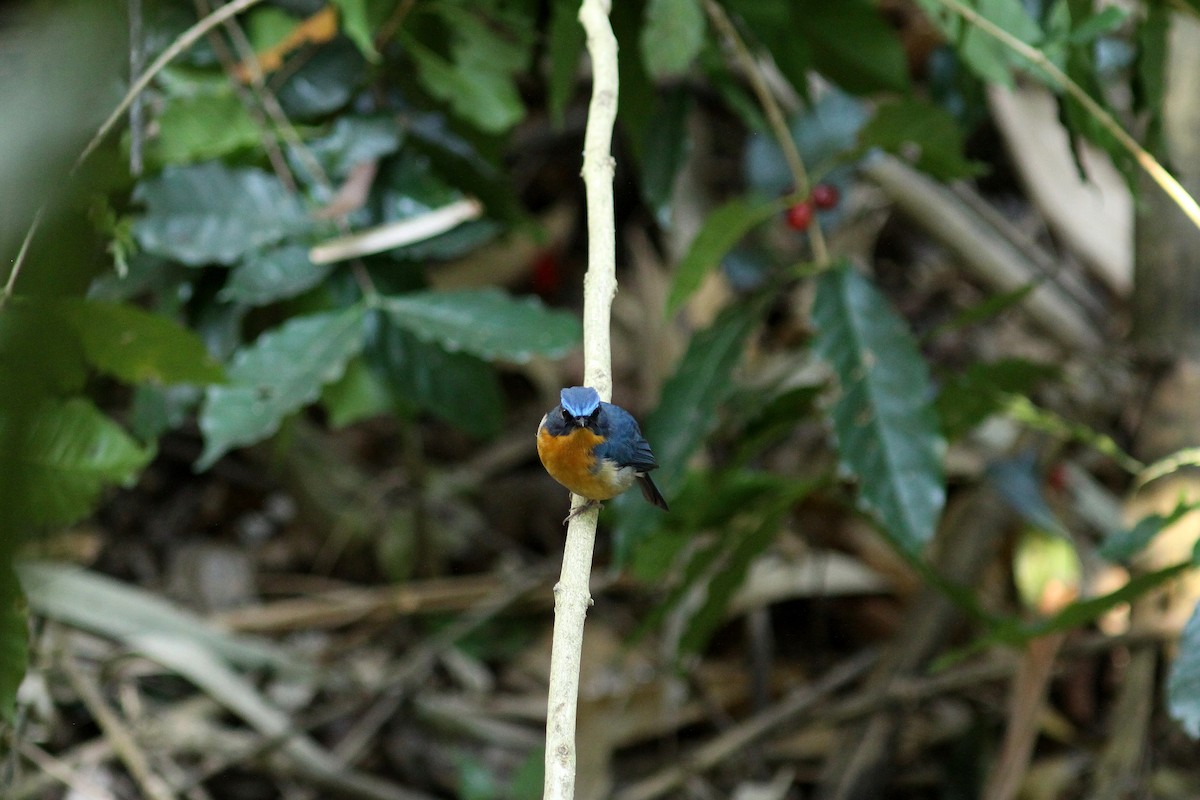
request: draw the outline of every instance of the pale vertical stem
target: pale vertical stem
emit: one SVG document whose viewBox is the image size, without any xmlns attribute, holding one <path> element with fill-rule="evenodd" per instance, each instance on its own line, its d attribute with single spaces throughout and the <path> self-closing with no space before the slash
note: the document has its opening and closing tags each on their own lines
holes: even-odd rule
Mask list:
<svg viewBox="0 0 1200 800">
<path fill-rule="evenodd" d="M 611 399 L 612 385 L 610 330 L 611 303 L 616 291 L 615 264 L 615 226 L 613 192 L 614 161 L 610 151 L 618 99 L 617 44 L 608 19 L 610 0 L 584 0 L 578 16 L 587 36 L 587 48 L 592 61 L 593 85 L 585 136 L 583 172 L 587 199 L 588 255 L 583 318 L 584 328 L 585 384 L 594 388 L 605 401 Z M 584 623 L 590 600 L 589 581 L 598 511 L 592 510 L 573 518 L 568 529 L 560 578 L 555 588 L 555 615 L 547 713 L 544 800 L 573 800 L 577 752 L 575 737 Z M 582 498 L 575 497 L 574 506 L 584 503 Z"/>
</svg>

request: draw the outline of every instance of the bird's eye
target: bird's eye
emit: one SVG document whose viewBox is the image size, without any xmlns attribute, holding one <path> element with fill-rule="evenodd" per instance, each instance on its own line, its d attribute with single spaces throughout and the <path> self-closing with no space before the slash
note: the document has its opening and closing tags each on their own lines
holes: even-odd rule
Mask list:
<svg viewBox="0 0 1200 800">
<path fill-rule="evenodd" d="M 572 414 L 566 409 L 564 407 L 561 411 L 561 414 L 564 421 L 571 422 L 573 418 Z"/>
</svg>

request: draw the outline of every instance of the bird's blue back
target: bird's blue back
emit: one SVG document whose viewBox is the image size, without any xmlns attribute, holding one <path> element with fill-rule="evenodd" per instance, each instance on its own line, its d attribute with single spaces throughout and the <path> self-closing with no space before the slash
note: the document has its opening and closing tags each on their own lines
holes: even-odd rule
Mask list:
<svg viewBox="0 0 1200 800">
<path fill-rule="evenodd" d="M 606 439 L 595 448 L 595 456 L 601 459 L 610 460 L 623 467 L 628 465 L 641 473 L 658 467 L 649 444 L 642 435 L 638 424 L 632 415 L 618 406 L 601 401 L 602 417 L 603 423 L 598 431 Z"/>
</svg>

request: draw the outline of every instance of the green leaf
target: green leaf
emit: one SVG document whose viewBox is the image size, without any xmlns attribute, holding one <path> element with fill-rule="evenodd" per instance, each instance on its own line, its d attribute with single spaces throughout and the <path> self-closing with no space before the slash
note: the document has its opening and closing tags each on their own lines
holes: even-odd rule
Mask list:
<svg viewBox="0 0 1200 800">
<path fill-rule="evenodd" d="M 556 126 L 562 126 L 565 108 L 574 91 L 580 58 L 583 52 L 585 43 L 585 32 L 577 18 L 579 3 L 574 0 L 553 0 L 550 11 L 550 20 L 547 38 L 547 53 L 549 61 L 549 73 L 547 82 L 548 106 L 551 119 Z"/>
<path fill-rule="evenodd" d="M 425 411 L 473 436 L 486 439 L 500 432 L 504 421 L 504 399 L 494 369 L 483 360 L 463 352 L 450 352 L 437 344 L 424 341 L 396 324 L 392 315 L 378 314 L 368 360 L 392 391 L 394 405 L 408 412 Z"/>
<path fill-rule="evenodd" d="M 287 236 L 308 229 L 309 221 L 298 200 L 273 175 L 257 169 L 230 169 L 215 162 L 189 167 L 168 167 L 160 175 L 139 184 L 133 196 L 145 204 L 147 212 L 135 222 L 134 233 L 140 245 L 148 252 L 173 258 L 193 267 L 213 263 L 232 264 L 247 252 L 273 244 Z"/>
<path fill-rule="evenodd" d="M 232 269 L 225 287 L 220 292 L 219 299 L 259 306 L 296 296 L 319 284 L 334 269 L 332 264 L 315 265 L 309 259 L 307 246 L 286 244 L 249 255 Z"/>
<path fill-rule="evenodd" d="M 313 49 L 303 58 L 294 59 L 297 64 L 294 72 L 285 72 L 286 77 L 278 88 L 277 97 L 287 116 L 294 121 L 316 120 L 344 108 L 360 90 L 364 82 L 367 62 L 354 44 L 346 38 L 336 38 Z"/>
<path fill-rule="evenodd" d="M 860 146 L 865 149 L 876 147 L 898 155 L 907 155 L 914 147 L 918 150 L 914 166 L 941 180 L 948 180 L 976 176 L 985 171 L 983 163 L 967 160 L 963 155 L 965 142 L 962 130 L 957 120 L 942 108 L 911 99 L 903 99 L 878 106 L 875 114 L 859 133 Z"/>
<path fill-rule="evenodd" d="M 335 428 L 341 428 L 359 421 L 384 414 L 392 410 L 393 402 L 387 390 L 368 367 L 363 358 L 359 357 L 351 360 L 341 378 L 325 386 L 321 396 L 321 402 L 328 414 L 330 425 Z"/>
<path fill-rule="evenodd" d="M 162 112 L 158 117 L 158 136 L 150 142 L 150 156 L 162 164 L 180 164 L 214 159 L 242 149 L 261 146 L 261 135 L 258 125 L 246 110 L 241 100 L 229 90 L 227 82 L 223 92 L 216 94 L 196 94 L 169 98 Z"/>
<path fill-rule="evenodd" d="M 699 0 L 649 0 L 645 12 L 645 21 L 640 38 L 641 55 L 647 71 L 655 79 L 674 77 L 685 72 L 698 54 L 703 44 L 706 30 L 705 15 Z"/>
<path fill-rule="evenodd" d="M 1054 378 L 1059 373 L 1058 367 L 1017 359 L 1003 359 L 995 362 L 974 362 L 964 372 L 943 378 L 944 385 L 938 395 L 936 405 L 944 436 L 949 440 L 957 440 L 992 415 L 1003 411 L 1010 395 L 1028 395 L 1038 383 Z"/>
<path fill-rule="evenodd" d="M 497 289 L 489 288 L 443 292 L 425 291 L 383 298 L 379 304 L 394 324 L 409 331 L 425 341 L 435 342 L 448 350 L 465 352 L 487 360 L 499 359 L 523 363 L 536 355 L 554 358 L 560 357 L 579 344 L 581 337 L 580 324 L 573 314 L 547 308 L 535 297 L 515 298 Z"/>
<path fill-rule="evenodd" d="M 1167 683 L 1167 704 L 1171 715 L 1193 739 L 1200 739 L 1200 606 L 1196 607 L 1182 632 L 1178 652 L 1171 667 Z"/>
<path fill-rule="evenodd" d="M 667 302 L 667 313 L 672 312 L 698 288 L 707 274 L 719 264 L 721 259 L 753 228 L 782 210 L 783 204 L 778 200 L 758 200 L 743 198 L 735 198 L 711 213 L 677 266 Z"/>
<path fill-rule="evenodd" d="M 726 310 L 710 326 L 693 337 L 686 352 L 663 388 L 659 406 L 646 418 L 643 428 L 660 465 L 653 477 L 668 499 L 680 487 L 689 459 L 717 425 L 719 408 L 736 388 L 730 376 L 742 355 L 747 338 L 759 323 L 763 310 L 763 302 L 744 302 Z M 661 521 L 662 512 L 628 493 L 613 503 L 619 512 L 614 534 L 618 563 L 624 563 L 634 547 L 648 536 Z"/>
<path fill-rule="evenodd" d="M 1012 66 L 1029 67 L 1027 62 L 990 34 L 964 20 L 944 7 L 940 0 L 917 0 L 919 4 L 955 45 L 958 54 L 971 70 L 983 81 L 1009 87 L 1013 84 L 1011 72 Z M 971 5 L 978 14 L 1026 44 L 1035 45 L 1043 39 L 1042 32 L 1036 21 L 1027 13 L 1020 0 L 978 0 Z"/>
<path fill-rule="evenodd" d="M 835 369 L 841 389 L 830 410 L 842 469 L 857 478 L 860 507 L 876 517 L 902 552 L 916 556 L 932 537 L 946 497 L 942 461 L 945 444 L 938 431 L 938 422 L 931 402 L 933 395 L 927 367 L 909 330 L 874 286 L 846 263 L 821 275 L 812 314 L 818 329 L 813 349 Z"/>
<path fill-rule="evenodd" d="M 28 623 L 24 600 L 19 591 L 15 577 L 8 564 L 0 564 L 0 624 L 0 720 L 11 723 L 14 713 L 17 690 L 24 676 L 28 660 Z"/>
<path fill-rule="evenodd" d="M 724 4 L 742 20 L 753 35 L 769 52 L 776 65 L 795 91 L 803 97 L 808 97 L 809 72 L 812 68 L 812 54 L 807 37 L 795 35 L 800 22 L 794 18 L 800 15 L 800 8 L 793 3 L 767 2 L 760 0 L 728 0 Z"/>
<path fill-rule="evenodd" d="M 230 384 L 207 389 L 199 423 L 206 445 L 195 468 L 203 470 L 232 448 L 257 442 L 276 432 L 284 417 L 318 399 L 322 386 L 341 377 L 348 361 L 362 349 L 364 309 L 358 305 L 347 309 L 294 318 L 280 327 L 263 334 L 251 345 L 238 351 L 228 369 Z"/>
<path fill-rule="evenodd" d="M 39 525 L 66 525 L 92 512 L 102 490 L 109 485 L 131 485 L 154 454 L 154 447 L 141 447 L 116 423 L 82 397 L 63 401 L 45 401 L 25 422 L 27 428 L 20 433 L 20 444 L 16 450 L 27 489 L 19 507 L 12 512 L 17 518 Z M 9 416 L 0 410 L 0 442 L 8 438 Z"/>
<path fill-rule="evenodd" d="M 392 116 L 383 114 L 365 115 L 342 114 L 337 117 L 328 133 L 307 143 L 310 152 L 332 178 L 341 180 L 348 176 L 354 167 L 364 162 L 380 159 L 397 151 L 403 140 L 403 131 Z M 293 156 L 292 161 L 295 168 L 304 169 L 304 164 Z"/>
<path fill-rule="evenodd" d="M 532 38 L 527 29 L 512 18 L 504 20 L 483 17 L 474 7 L 443 3 L 431 6 L 430 10 L 442 17 L 451 37 L 449 58 L 437 52 L 407 27 L 401 31 L 401 38 L 416 64 L 418 79 L 430 94 L 448 104 L 455 113 L 485 132 L 502 134 L 524 117 L 525 109 L 516 84 L 516 76 L 528 63 Z"/>
<path fill-rule="evenodd" d="M 644 200 L 653 213 L 660 227 L 667 229 L 671 227 L 671 200 L 677 175 L 686 158 L 691 142 L 686 123 L 692 107 L 690 92 L 683 88 L 676 88 L 665 93 L 660 102 L 656 125 L 646 127 L 646 139 L 641 148 L 641 189 Z"/>
<path fill-rule="evenodd" d="M 132 306 L 77 299 L 65 299 L 55 302 L 53 308 L 77 333 L 88 361 L 99 370 L 128 383 L 215 383 L 225 380 L 224 369 L 208 352 L 203 343 L 196 335 L 170 319 Z"/>
<path fill-rule="evenodd" d="M 1200 503 L 1186 502 L 1181 499 L 1170 513 L 1165 515 L 1154 513 L 1140 519 L 1132 528 L 1119 531 L 1105 539 L 1099 549 L 1099 554 L 1107 560 L 1117 562 L 1128 562 L 1144 549 L 1158 534 L 1184 517 L 1200 508 Z"/>
<path fill-rule="evenodd" d="M 372 28 L 368 13 L 368 0 L 332 0 L 333 5 L 340 10 L 342 22 L 342 30 L 355 44 L 364 57 L 373 62 L 379 61 L 381 57 L 374 44 Z"/>
<path fill-rule="evenodd" d="M 847 91 L 855 93 L 868 93 L 884 90 L 907 92 L 909 87 L 907 63 L 899 37 L 883 20 L 873 3 L 862 0 L 844 0 L 834 3 L 823 0 L 796 0 L 791 17 L 796 31 L 808 43 L 815 68 Z"/>
<path fill-rule="evenodd" d="M 1046 601 L 1077 594 L 1080 584 L 1082 566 L 1071 539 L 1036 528 L 1023 530 L 1017 544 L 1013 559 L 1014 582 L 1018 596 L 1025 608 L 1036 611 L 1044 608 Z"/>
</svg>

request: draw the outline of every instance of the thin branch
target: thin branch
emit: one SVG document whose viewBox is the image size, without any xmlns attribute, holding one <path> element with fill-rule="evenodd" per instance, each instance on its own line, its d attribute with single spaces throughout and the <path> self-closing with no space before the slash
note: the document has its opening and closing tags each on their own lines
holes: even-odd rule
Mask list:
<svg viewBox="0 0 1200 800">
<path fill-rule="evenodd" d="M 810 182 L 804 163 L 789 129 L 779 104 L 767 85 L 759 65 L 723 8 L 714 0 L 707 0 L 706 9 L 713 24 L 733 49 L 760 105 L 766 114 L 769 124 L 783 154 L 793 181 L 797 195 L 807 197 L 811 189 Z M 829 264 L 829 255 L 819 221 L 815 218 L 808 230 L 814 259 L 820 268 Z"/>
<path fill-rule="evenodd" d="M 1079 103 L 1133 158 L 1140 167 L 1148 174 L 1195 225 L 1200 229 L 1200 205 L 1153 156 L 1147 151 L 1094 99 L 1077 83 L 1046 57 L 1042 51 L 1026 43 L 958 0 L 936 0 L 942 5 L 1030 62 L 1047 75 L 1060 90 L 1064 91 Z"/>
<path fill-rule="evenodd" d="M 183 33 L 152 62 L 148 69 L 134 81 L 119 104 L 104 121 L 77 159 L 72 169 L 73 173 L 91 155 L 134 101 L 163 68 L 218 25 L 262 1 L 260 0 L 233 0 L 195 23 Z"/>
<path fill-rule="evenodd" d="M 585 384 L 595 389 L 605 401 L 612 397 L 610 326 L 611 306 L 616 290 L 615 264 L 616 250 L 613 187 L 615 163 L 610 151 L 618 101 L 617 43 L 608 19 L 610 0 L 583 0 L 579 13 L 592 63 L 593 83 L 585 133 L 583 171 L 587 199 L 588 265 L 584 286 L 584 342 Z M 567 534 L 560 579 L 555 588 L 555 613 L 547 713 L 544 800 L 571 800 L 574 796 L 577 749 L 575 737 L 584 623 L 590 600 L 589 582 L 598 511 L 593 509 L 572 518 Z M 586 501 L 576 496 L 573 506 L 577 509 Z"/>
</svg>

